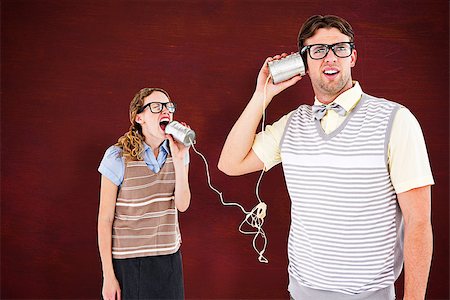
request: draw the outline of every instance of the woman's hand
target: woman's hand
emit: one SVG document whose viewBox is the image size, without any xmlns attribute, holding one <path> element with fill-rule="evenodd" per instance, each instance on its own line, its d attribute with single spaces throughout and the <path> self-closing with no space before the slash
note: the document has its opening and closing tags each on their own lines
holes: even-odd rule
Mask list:
<svg viewBox="0 0 450 300">
<path fill-rule="evenodd" d="M 104 277 L 103 282 L 102 295 L 104 300 L 121 300 L 121 291 L 119 283 L 116 278 L 117 277 L 113 276 L 109 278 Z"/>
<path fill-rule="evenodd" d="M 174 162 L 174 165 L 177 165 L 179 163 L 183 166 L 184 166 L 184 162 L 186 155 L 190 148 L 186 146 L 181 142 L 174 140 L 173 136 L 169 134 L 165 136 L 169 141 L 169 145 L 171 152 L 172 158 Z M 183 122 L 179 122 L 184 126 L 190 128 L 187 124 Z"/>
<path fill-rule="evenodd" d="M 172 135 L 165 135 L 168 139 L 174 166 L 175 170 L 175 180 L 176 178 L 175 187 L 175 206 L 181 213 L 187 210 L 190 204 L 190 199 L 191 197 L 188 179 L 188 173 L 189 165 L 185 163 L 185 158 L 189 149 L 184 144 L 173 139 Z M 189 128 L 191 128 L 184 123 L 180 123 Z"/>
</svg>

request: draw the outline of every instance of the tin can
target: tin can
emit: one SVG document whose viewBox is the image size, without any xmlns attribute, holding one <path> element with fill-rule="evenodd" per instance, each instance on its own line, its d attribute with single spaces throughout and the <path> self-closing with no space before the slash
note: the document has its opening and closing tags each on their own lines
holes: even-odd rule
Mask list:
<svg viewBox="0 0 450 300">
<path fill-rule="evenodd" d="M 170 134 L 174 137 L 173 138 L 182 143 L 188 147 L 192 145 L 190 144 L 195 144 L 196 135 L 194 131 L 191 129 L 187 127 L 176 121 L 172 121 L 166 126 L 165 131 L 166 134 Z"/>
<path fill-rule="evenodd" d="M 276 84 L 289 79 L 297 75 L 304 76 L 306 73 L 305 66 L 301 55 L 297 52 L 279 60 L 275 60 L 268 63 L 269 71 L 272 77 L 273 83 Z"/>
</svg>

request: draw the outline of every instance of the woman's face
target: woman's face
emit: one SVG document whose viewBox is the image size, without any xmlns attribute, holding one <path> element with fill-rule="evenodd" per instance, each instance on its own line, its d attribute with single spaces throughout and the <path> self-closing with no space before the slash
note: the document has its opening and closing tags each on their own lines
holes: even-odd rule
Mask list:
<svg viewBox="0 0 450 300">
<path fill-rule="evenodd" d="M 165 132 L 164 130 L 166 125 L 173 120 L 173 113 L 169 112 L 166 106 L 162 105 L 162 109 L 160 112 L 152 112 L 150 107 L 152 105 L 153 111 L 160 106 L 156 103 L 167 103 L 171 101 L 169 99 L 163 92 L 155 91 L 148 96 L 144 98 L 144 106 L 150 102 L 157 102 L 146 107 L 143 111 L 136 116 L 136 121 L 142 126 L 142 130 L 146 140 L 147 145 L 153 141 L 160 143 L 165 139 Z"/>
</svg>

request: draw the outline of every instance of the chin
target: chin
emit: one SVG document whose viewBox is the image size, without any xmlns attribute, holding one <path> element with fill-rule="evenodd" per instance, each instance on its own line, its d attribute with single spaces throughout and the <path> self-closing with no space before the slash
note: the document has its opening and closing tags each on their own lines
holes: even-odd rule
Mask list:
<svg viewBox="0 0 450 300">
<path fill-rule="evenodd" d="M 345 86 L 345 82 L 339 79 L 338 79 L 331 82 L 321 82 L 319 86 L 320 86 L 321 89 L 327 93 L 331 94 L 334 93 L 339 93 Z"/>
</svg>

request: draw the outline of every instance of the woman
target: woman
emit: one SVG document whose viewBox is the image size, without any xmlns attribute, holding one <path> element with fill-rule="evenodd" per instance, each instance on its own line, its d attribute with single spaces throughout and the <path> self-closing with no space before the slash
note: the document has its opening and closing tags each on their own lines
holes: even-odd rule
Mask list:
<svg viewBox="0 0 450 300">
<path fill-rule="evenodd" d="M 104 299 L 184 299 L 184 292 L 181 255 L 179 249 L 181 242 L 177 211 L 185 212 L 190 205 L 190 190 L 188 180 L 188 148 L 164 133 L 165 126 L 172 120 L 176 107 L 165 90 L 157 88 L 144 88 L 136 94 L 130 105 L 130 116 L 131 126 L 129 131 L 107 150 L 98 170 L 102 174 L 98 223 L 98 240 L 103 272 L 103 282 L 102 295 Z"/>
</svg>

